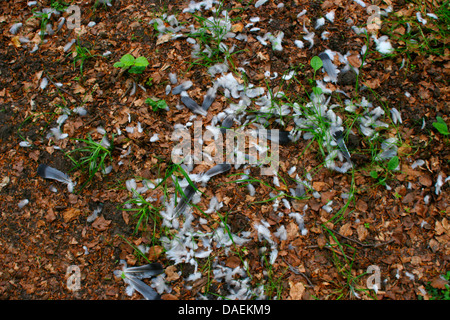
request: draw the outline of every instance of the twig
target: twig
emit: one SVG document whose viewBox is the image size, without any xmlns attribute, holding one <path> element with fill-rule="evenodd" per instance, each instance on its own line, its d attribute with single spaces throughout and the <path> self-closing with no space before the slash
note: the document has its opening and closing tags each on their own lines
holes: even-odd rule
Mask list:
<svg viewBox="0 0 450 320">
<path fill-rule="evenodd" d="M 348 240 L 356 243 L 361 246 L 366 247 L 377 247 L 389 244 L 390 243 L 394 242 L 394 239 L 392 239 L 388 241 L 380 243 L 370 244 L 366 244 L 359 241 L 355 239 L 353 239 L 343 235 L 336 231 L 331 229 L 329 229 L 329 230 L 338 235 Z"/>
<path fill-rule="evenodd" d="M 303 276 L 307 281 L 310 286 L 314 286 L 313 284 L 310 280 L 305 274 L 301 272 L 296 269 L 283 258 L 282 257 L 283 262 L 285 262 L 288 266 L 291 271 L 296 274 L 299 275 Z"/>
<path fill-rule="evenodd" d="M 45 72 L 49 81 L 59 90 L 60 90 L 68 94 L 74 98 L 78 103 L 82 103 L 82 102 L 77 96 L 61 87 L 58 87 L 54 81 L 52 80 L 47 71 L 46 69 Z"/>
</svg>

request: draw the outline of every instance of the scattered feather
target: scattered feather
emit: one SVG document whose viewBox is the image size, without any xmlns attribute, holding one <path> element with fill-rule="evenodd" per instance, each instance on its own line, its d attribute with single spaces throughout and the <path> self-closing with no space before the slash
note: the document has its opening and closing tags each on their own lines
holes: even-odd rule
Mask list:
<svg viewBox="0 0 450 320">
<path fill-rule="evenodd" d="M 190 98 L 186 91 L 182 91 L 181 94 L 181 100 L 184 105 L 193 112 L 199 114 L 203 116 L 206 116 L 207 114 L 206 110 L 202 109 L 192 98 Z"/>
<path fill-rule="evenodd" d="M 18 207 L 21 209 L 29 203 L 29 200 L 28 199 L 24 199 L 18 202 Z"/>
<path fill-rule="evenodd" d="M 14 24 L 13 24 L 9 30 L 11 34 L 16 35 L 19 30 L 22 26 L 24 24 L 20 23 L 16 23 Z"/>
<path fill-rule="evenodd" d="M 366 5 L 363 1 L 359 0 L 352 0 L 361 6 L 364 7 L 366 7 Z"/>
<path fill-rule="evenodd" d="M 182 93 L 182 92 L 187 90 L 192 87 L 193 84 L 192 81 L 186 81 L 172 89 L 172 94 L 178 94 Z"/>
<path fill-rule="evenodd" d="M 331 80 L 331 81 L 336 83 L 337 81 L 337 75 L 338 71 L 335 65 L 333 64 L 328 52 L 323 52 L 318 55 L 321 60 L 322 60 L 324 68 Z"/>
<path fill-rule="evenodd" d="M 41 90 L 43 90 L 47 87 L 48 83 L 48 79 L 45 77 L 41 80 L 40 86 Z"/>
<path fill-rule="evenodd" d="M 325 18 L 321 17 L 322 18 L 317 19 L 315 26 L 315 29 L 319 29 L 321 27 L 325 24 Z"/>
<path fill-rule="evenodd" d="M 418 21 L 424 25 L 428 24 L 427 23 L 427 20 L 422 17 L 421 12 L 416 12 L 416 17 Z"/>
<path fill-rule="evenodd" d="M 258 8 L 266 3 L 268 0 L 258 0 L 255 4 L 255 8 Z"/>
<path fill-rule="evenodd" d="M 19 144 L 20 147 L 31 147 L 32 145 L 32 143 L 28 141 L 21 141 Z"/>
<path fill-rule="evenodd" d="M 334 23 L 335 15 L 335 11 L 333 10 L 329 12 L 328 12 L 325 16 L 327 20 L 328 20 L 332 23 Z"/>
<path fill-rule="evenodd" d="M 294 43 L 298 48 L 302 49 L 304 46 L 304 45 L 303 41 L 299 40 L 295 40 Z"/>
<path fill-rule="evenodd" d="M 202 104 L 202 108 L 203 110 L 207 111 L 214 101 L 216 97 L 216 91 L 217 93 L 216 87 L 212 87 L 208 89 L 207 93 L 204 97 L 203 103 Z"/>
<path fill-rule="evenodd" d="M 77 40 L 73 39 L 70 41 L 64 46 L 63 51 L 66 52 L 70 50 L 73 45 L 76 41 Z"/>
<path fill-rule="evenodd" d="M 400 112 L 395 108 L 393 108 L 390 110 L 392 117 L 392 121 L 393 119 L 394 124 L 401 123 L 402 123 L 402 120 Z"/>
<path fill-rule="evenodd" d="M 72 181 L 68 175 L 56 169 L 45 164 L 40 164 L 38 167 L 37 171 L 38 175 L 45 179 L 51 179 L 67 184 L 69 192 L 72 192 L 75 185 Z"/>
</svg>

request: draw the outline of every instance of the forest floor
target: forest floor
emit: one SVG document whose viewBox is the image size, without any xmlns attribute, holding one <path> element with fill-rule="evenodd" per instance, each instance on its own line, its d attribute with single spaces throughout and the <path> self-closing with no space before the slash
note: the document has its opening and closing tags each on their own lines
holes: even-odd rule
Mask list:
<svg viewBox="0 0 450 320">
<path fill-rule="evenodd" d="M 449 14 L 449 1 L 376 1 L 374 6 L 351 0 L 317 1 L 204 1 L 195 9 L 190 1 L 111 1 L 111 6 L 90 1 L 71 1 L 73 12 L 64 1 L 48 0 L 29 5 L 26 1 L 10 1 L 0 5 L 0 267 L 0 298 L 5 299 L 114 299 L 143 299 L 139 291 L 129 295 L 123 279 L 114 275 L 125 260 L 128 267 L 158 262 L 165 272 L 144 281 L 166 299 L 433 299 L 448 291 L 450 248 L 449 198 L 450 154 L 448 130 L 450 93 Z M 215 132 L 225 116 L 234 115 L 233 128 L 257 129 L 263 127 L 291 132 L 290 141 L 279 145 L 278 175 L 263 175 L 257 164 L 237 165 L 203 183 L 195 179 L 213 166 L 206 156 L 192 166 L 175 164 L 171 155 L 178 142 L 171 134 L 179 127 L 193 133 L 195 120 L 201 124 L 201 130 Z M 186 81 L 185 92 L 200 105 L 211 86 L 218 91 L 205 115 L 195 114 L 170 90 Z M 326 49 L 336 54 L 330 59 L 340 71 L 336 81 L 311 61 Z M 38 166 L 44 164 L 67 174 L 75 184 L 72 191 L 63 183 L 38 176 Z M 344 141 L 351 156 L 352 166 L 330 140 L 329 130 L 337 124 L 345 128 Z M 175 216 L 174 209 L 187 185 L 195 185 L 198 191 L 183 213 Z M 126 54 L 149 61 L 134 73 L 114 65 Z M 372 17 L 380 17 L 379 28 L 369 28 Z M 228 82 L 216 85 L 228 74 Z M 79 17 L 80 28 L 72 27 Z M 178 77 L 172 84 L 169 74 Z"/>
</svg>

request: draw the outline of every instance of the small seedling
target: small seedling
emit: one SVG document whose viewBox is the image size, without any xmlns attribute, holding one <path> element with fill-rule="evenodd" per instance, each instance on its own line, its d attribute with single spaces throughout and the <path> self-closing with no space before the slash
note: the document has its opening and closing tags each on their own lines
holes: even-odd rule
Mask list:
<svg viewBox="0 0 450 320">
<path fill-rule="evenodd" d="M 114 67 L 119 68 L 123 68 L 121 69 L 126 70 L 130 73 L 136 74 L 140 74 L 144 72 L 145 69 L 149 63 L 146 57 L 141 56 L 137 58 L 135 58 L 130 54 L 125 54 L 120 60 L 114 64 Z"/>
<path fill-rule="evenodd" d="M 315 80 L 316 73 L 321 67 L 322 69 L 323 64 L 322 60 L 317 56 L 314 56 L 311 60 L 310 65 L 311 63 L 311 66 L 314 70 L 314 78 Z M 322 89 L 318 87 L 313 87 L 312 89 L 315 95 L 319 95 L 322 93 Z M 313 79 L 312 81 L 314 81 Z"/>
<path fill-rule="evenodd" d="M 390 172 L 391 174 L 399 165 L 399 160 L 398 156 L 395 156 L 391 158 L 387 164 L 387 166 L 382 171 L 381 169 L 382 173 L 381 175 L 377 170 L 373 170 L 369 173 L 372 178 L 378 180 L 378 183 L 382 185 L 386 185 L 386 181 Z"/>
<path fill-rule="evenodd" d="M 145 102 L 151 106 L 153 111 L 156 112 L 159 110 L 167 110 L 169 109 L 167 104 L 165 100 L 156 100 L 152 98 L 147 98 Z"/>
<path fill-rule="evenodd" d="M 435 127 L 438 131 L 440 133 L 445 136 L 447 136 L 450 134 L 448 129 L 447 125 L 443 119 L 443 118 L 438 116 L 437 118 L 436 116 L 436 122 L 434 122 L 432 123 L 433 127 Z"/>
</svg>

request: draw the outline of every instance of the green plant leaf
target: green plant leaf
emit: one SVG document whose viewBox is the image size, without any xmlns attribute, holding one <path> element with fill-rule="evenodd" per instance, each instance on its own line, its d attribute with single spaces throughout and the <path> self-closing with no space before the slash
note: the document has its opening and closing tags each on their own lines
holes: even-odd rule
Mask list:
<svg viewBox="0 0 450 320">
<path fill-rule="evenodd" d="M 117 68 L 123 68 L 124 66 L 124 64 L 123 63 L 119 61 L 119 62 L 114 63 L 114 65 L 113 66 Z"/>
<path fill-rule="evenodd" d="M 392 171 L 396 169 L 397 168 L 399 164 L 399 160 L 398 156 L 395 156 L 389 160 L 388 165 L 388 170 Z"/>
<path fill-rule="evenodd" d="M 141 56 L 135 59 L 137 60 L 134 61 L 134 65 L 140 67 L 146 67 L 149 63 L 147 59 L 145 57 Z"/>
<path fill-rule="evenodd" d="M 321 94 L 322 93 L 322 89 L 319 87 L 313 87 L 312 89 L 313 93 L 317 96 Z"/>
<path fill-rule="evenodd" d="M 320 69 L 323 65 L 323 63 L 321 59 L 317 56 L 314 56 L 311 60 L 310 65 L 311 63 L 312 68 L 316 71 Z"/>
<path fill-rule="evenodd" d="M 147 98 L 145 102 L 151 106 L 153 111 L 155 112 L 159 110 L 160 109 L 167 109 L 168 106 L 165 100 L 155 100 L 151 98 Z"/>
<path fill-rule="evenodd" d="M 450 133 L 449 133 L 447 125 L 443 119 L 443 118 L 438 116 L 437 119 L 436 117 L 437 122 L 433 122 L 432 124 L 441 134 L 445 135 L 449 135 Z"/>
<path fill-rule="evenodd" d="M 137 74 L 141 74 L 145 69 L 145 67 L 143 66 L 133 66 L 127 71 L 130 73 Z"/>
<path fill-rule="evenodd" d="M 125 54 L 125 55 L 121 57 L 120 62 L 122 62 L 124 66 L 124 67 L 128 67 L 134 65 L 135 61 L 135 58 L 130 54 Z"/>
<path fill-rule="evenodd" d="M 371 171 L 370 174 L 371 177 L 375 179 L 379 178 L 378 177 L 378 173 L 375 171 Z"/>
</svg>

